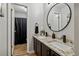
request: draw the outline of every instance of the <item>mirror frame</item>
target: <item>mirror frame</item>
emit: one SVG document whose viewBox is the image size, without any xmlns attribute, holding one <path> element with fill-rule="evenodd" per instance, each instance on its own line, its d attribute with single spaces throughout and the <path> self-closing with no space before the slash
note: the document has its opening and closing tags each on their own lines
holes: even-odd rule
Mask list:
<svg viewBox="0 0 79 59">
<path fill-rule="evenodd" d="M 72 14 L 72 12 L 70 6 L 66 3 L 62 3 L 63 4 L 64 4 L 68 7 L 70 12 L 70 16 L 68 21 L 66 25 L 61 29 L 57 31 L 54 30 L 49 27 L 48 21 L 48 17 L 50 12 L 52 8 L 59 4 L 61 3 L 59 3 L 57 3 L 51 7 L 47 14 L 47 19 L 46 17 L 47 23 L 47 25 L 51 31 L 55 32 L 59 32 L 65 29 L 69 24 L 71 20 Z"/>
</svg>

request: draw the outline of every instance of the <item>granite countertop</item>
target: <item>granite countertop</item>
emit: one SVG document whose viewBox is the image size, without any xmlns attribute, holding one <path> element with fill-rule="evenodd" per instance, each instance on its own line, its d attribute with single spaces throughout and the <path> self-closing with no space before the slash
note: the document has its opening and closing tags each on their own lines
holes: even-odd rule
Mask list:
<svg viewBox="0 0 79 59">
<path fill-rule="evenodd" d="M 59 55 L 64 56 L 73 56 L 73 54 L 74 56 L 73 45 L 68 42 L 67 43 L 63 43 L 62 40 L 56 39 L 52 39 L 50 36 L 48 37 L 37 35 L 35 35 L 32 37 L 36 38 L 36 39 L 44 44 L 52 50 L 59 54 Z M 60 48 L 61 46 L 62 48 Z M 64 47 L 65 48 L 63 48 L 63 47 Z"/>
</svg>

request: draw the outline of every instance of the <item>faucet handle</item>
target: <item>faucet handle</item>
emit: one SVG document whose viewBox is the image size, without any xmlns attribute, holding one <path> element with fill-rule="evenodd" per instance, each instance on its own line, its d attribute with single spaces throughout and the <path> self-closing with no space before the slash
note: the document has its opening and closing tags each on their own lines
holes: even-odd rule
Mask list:
<svg viewBox="0 0 79 59">
<path fill-rule="evenodd" d="M 63 42 L 66 43 L 66 35 L 63 35 Z"/>
</svg>

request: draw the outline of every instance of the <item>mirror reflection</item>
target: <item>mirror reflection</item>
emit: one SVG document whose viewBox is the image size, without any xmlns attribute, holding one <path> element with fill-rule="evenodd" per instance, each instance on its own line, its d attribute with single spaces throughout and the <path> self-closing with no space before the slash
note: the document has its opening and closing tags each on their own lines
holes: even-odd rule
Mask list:
<svg viewBox="0 0 79 59">
<path fill-rule="evenodd" d="M 65 3 L 61 4 L 57 3 L 59 4 L 54 4 L 56 5 L 52 6 L 48 13 L 47 18 L 47 23 L 50 29 L 54 31 L 60 31 L 67 27 L 68 23 L 69 24 L 71 17 L 71 10 L 68 4 L 63 4 Z"/>
</svg>

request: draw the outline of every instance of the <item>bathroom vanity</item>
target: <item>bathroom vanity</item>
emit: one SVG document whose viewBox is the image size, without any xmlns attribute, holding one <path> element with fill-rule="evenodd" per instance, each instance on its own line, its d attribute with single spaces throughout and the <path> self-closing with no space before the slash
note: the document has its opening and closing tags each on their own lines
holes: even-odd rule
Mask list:
<svg viewBox="0 0 79 59">
<path fill-rule="evenodd" d="M 71 43 L 70 45 L 69 42 L 65 43 L 62 42 L 62 40 L 56 39 L 52 39 L 51 37 L 47 37 L 38 35 L 34 35 L 33 37 L 34 47 L 34 51 L 37 56 L 70 56 L 74 55 L 73 47 Z"/>
<path fill-rule="evenodd" d="M 41 35 L 35 35 L 33 36 L 34 46 L 34 50 L 36 54 L 36 55 L 41 56 L 70 56 L 74 55 L 73 46 L 74 48 L 73 43 L 73 42 L 68 40 L 70 40 L 71 39 L 65 38 L 69 36 L 66 34 L 61 34 L 63 38 L 62 40 L 61 36 L 59 40 L 59 38 L 56 38 L 58 37 L 54 35 L 56 35 L 55 32 L 59 32 L 65 29 L 69 24 L 71 20 L 72 12 L 71 8 L 67 3 L 59 4 L 61 3 L 56 3 L 56 4 L 52 6 L 49 10 L 47 14 L 47 18 L 46 19 L 47 25 L 45 26 L 49 26 L 48 27 L 52 32 L 53 33 L 52 36 L 50 36 L 46 35 L 48 36 L 44 35 L 46 34 L 42 35 L 39 33 Z M 46 29 L 45 31 L 47 32 Z M 43 34 L 43 31 L 42 32 Z"/>
</svg>

